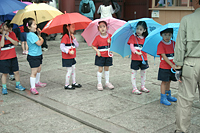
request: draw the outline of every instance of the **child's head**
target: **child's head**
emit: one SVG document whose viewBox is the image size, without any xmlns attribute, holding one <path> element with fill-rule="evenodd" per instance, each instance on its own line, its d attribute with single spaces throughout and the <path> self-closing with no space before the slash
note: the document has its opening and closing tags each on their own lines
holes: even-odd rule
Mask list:
<svg viewBox="0 0 200 133">
<path fill-rule="evenodd" d="M 12 21 L 10 20 L 5 20 L 2 28 L 6 31 L 8 32 L 12 31 L 13 24 L 9 23 Z"/>
<path fill-rule="evenodd" d="M 110 2 L 110 0 L 103 0 L 103 5 L 108 6 L 109 6 Z"/>
<path fill-rule="evenodd" d="M 101 34 L 106 34 L 107 32 L 107 22 L 105 21 L 99 21 L 98 24 L 98 30 L 99 30 Z"/>
<path fill-rule="evenodd" d="M 173 28 L 168 28 L 160 32 L 160 34 L 165 42 L 169 42 L 171 39 L 173 35 Z"/>
<path fill-rule="evenodd" d="M 23 19 L 23 24 L 25 33 L 26 32 L 36 32 L 37 26 L 35 20 L 32 18 L 31 17 Z"/>
<path fill-rule="evenodd" d="M 67 24 L 69 25 L 66 24 L 64 25 L 63 26 L 63 37 L 65 34 L 69 35 L 70 34 L 74 34 L 75 30 L 75 24 Z"/>
<path fill-rule="evenodd" d="M 137 23 L 136 29 L 136 33 L 139 37 L 140 36 L 146 37 L 148 34 L 147 25 L 145 21 L 140 21 Z"/>
</svg>

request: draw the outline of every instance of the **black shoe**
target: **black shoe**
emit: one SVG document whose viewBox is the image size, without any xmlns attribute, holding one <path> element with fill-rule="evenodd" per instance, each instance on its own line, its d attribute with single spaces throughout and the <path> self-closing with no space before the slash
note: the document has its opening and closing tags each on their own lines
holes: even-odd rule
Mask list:
<svg viewBox="0 0 200 133">
<path fill-rule="evenodd" d="M 83 86 L 81 84 L 75 83 L 71 85 L 73 86 L 71 87 L 80 88 Z"/>
<path fill-rule="evenodd" d="M 76 88 L 70 85 L 67 86 L 64 86 L 64 88 L 70 90 L 74 90 Z"/>
</svg>

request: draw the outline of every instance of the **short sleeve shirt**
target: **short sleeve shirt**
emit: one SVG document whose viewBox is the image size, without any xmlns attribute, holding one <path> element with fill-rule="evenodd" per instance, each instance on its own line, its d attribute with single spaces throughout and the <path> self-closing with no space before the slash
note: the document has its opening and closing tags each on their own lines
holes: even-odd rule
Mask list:
<svg viewBox="0 0 200 133">
<path fill-rule="evenodd" d="M 27 38 L 28 50 L 28 55 L 34 56 L 38 56 L 42 55 L 42 50 L 40 45 L 39 47 L 36 43 L 39 39 L 37 35 L 36 34 L 32 32 L 28 32 L 27 34 Z"/>
</svg>

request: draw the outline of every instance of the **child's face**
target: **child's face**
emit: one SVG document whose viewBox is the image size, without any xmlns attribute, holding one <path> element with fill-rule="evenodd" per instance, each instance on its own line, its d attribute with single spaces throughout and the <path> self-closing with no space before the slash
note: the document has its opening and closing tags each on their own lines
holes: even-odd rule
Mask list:
<svg viewBox="0 0 200 133">
<path fill-rule="evenodd" d="M 6 24 L 4 26 L 3 24 L 3 29 L 6 31 L 10 30 L 9 29 Z"/>
<path fill-rule="evenodd" d="M 146 32 L 146 29 L 143 28 L 143 26 L 139 25 L 136 27 L 136 33 L 138 36 L 142 36 L 143 33 Z"/>
<path fill-rule="evenodd" d="M 98 28 L 101 34 L 103 34 L 107 33 L 107 27 L 105 23 L 100 23 Z"/>
<path fill-rule="evenodd" d="M 70 33 L 70 34 L 74 34 L 75 30 L 75 24 L 71 24 L 70 26 L 67 26 L 67 28 Z"/>
<path fill-rule="evenodd" d="M 164 33 L 163 32 L 162 37 L 165 42 L 169 42 L 170 41 L 172 37 L 172 33 Z"/>
<path fill-rule="evenodd" d="M 37 26 L 35 21 L 33 21 L 31 26 L 29 27 L 28 25 L 28 28 L 30 32 L 36 32 Z"/>
</svg>

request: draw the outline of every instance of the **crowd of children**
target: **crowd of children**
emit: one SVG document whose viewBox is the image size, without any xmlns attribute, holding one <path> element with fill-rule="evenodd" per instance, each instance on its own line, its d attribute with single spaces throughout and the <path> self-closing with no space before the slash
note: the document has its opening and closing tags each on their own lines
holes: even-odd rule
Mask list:
<svg viewBox="0 0 200 133">
<path fill-rule="evenodd" d="M 139 95 L 143 93 L 141 92 L 149 93 L 149 90 L 145 87 L 146 73 L 145 69 L 149 68 L 147 58 L 147 53 L 141 51 L 146 37 L 148 36 L 147 25 L 145 21 L 138 21 L 136 28 L 136 32 L 129 37 L 128 43 L 130 47 L 132 55 L 131 60 L 131 67 L 132 71 L 131 76 L 131 80 L 133 88 L 132 93 Z M 171 105 L 170 101 L 171 102 L 175 102 L 178 100 L 176 98 L 171 96 L 170 85 L 171 80 L 176 82 L 175 74 L 171 72 L 171 68 L 175 70 L 175 65 L 173 61 L 175 42 L 171 40 L 173 33 L 172 27 L 160 32 L 163 39 L 158 46 L 157 54 L 160 55 L 160 63 L 158 75 L 158 80 L 161 80 L 161 96 L 160 103 L 167 105 Z M 44 41 L 34 19 L 32 18 L 26 18 L 23 23 L 24 31 L 26 33 L 23 41 L 27 41 L 28 53 L 27 50 L 23 50 L 23 53 L 27 53 L 27 60 L 29 63 L 31 69 L 30 82 L 30 90 L 32 94 L 40 94 L 35 87 L 44 87 L 48 84 L 40 82 L 40 75 L 42 60 L 43 59 L 41 46 Z M 6 22 L 1 25 L 0 32 L 0 42 L 1 46 L 0 61 L 0 72 L 4 74 L 2 74 L 2 94 L 7 94 L 6 79 L 8 73 L 14 72 L 16 81 L 16 89 L 21 90 L 25 90 L 25 88 L 21 86 L 19 75 L 19 70 L 17 58 L 15 49 L 13 45 L 18 45 L 18 41 L 14 33 L 11 29 L 11 25 Z M 113 65 L 112 53 L 109 51 L 111 40 L 112 35 L 107 33 L 107 23 L 104 21 L 99 21 L 97 27 L 100 33 L 93 41 L 92 46 L 96 53 L 95 61 L 95 65 L 98 66 L 97 79 L 97 89 L 102 92 L 103 86 L 101 81 L 102 77 L 102 73 L 104 69 L 105 75 L 105 87 L 108 87 L 110 89 L 114 89 L 114 87 L 109 81 L 109 67 Z M 62 66 L 67 68 L 65 84 L 64 89 L 73 89 L 82 87 L 82 85 L 77 83 L 76 80 L 75 66 L 76 62 L 75 58 L 76 56 L 76 49 L 79 45 L 79 44 L 74 36 L 75 26 L 75 24 L 63 25 L 63 35 L 61 41 L 60 47 L 62 54 Z M 136 80 L 136 74 L 140 68 L 141 81 L 141 85 L 140 90 L 137 89 Z M 72 77 L 72 84 L 69 83 L 71 75 Z"/>
</svg>

